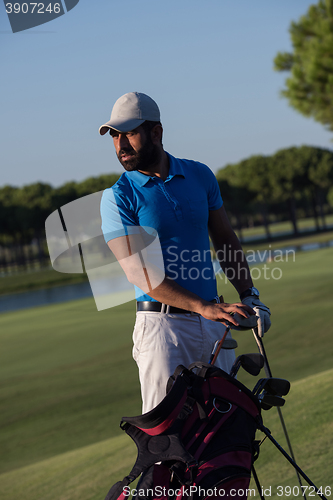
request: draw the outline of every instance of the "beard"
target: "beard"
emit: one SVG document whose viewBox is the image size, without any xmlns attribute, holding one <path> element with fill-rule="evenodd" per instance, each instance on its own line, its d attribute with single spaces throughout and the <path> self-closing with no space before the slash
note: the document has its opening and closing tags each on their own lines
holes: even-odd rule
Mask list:
<svg viewBox="0 0 333 500">
<path fill-rule="evenodd" d="M 145 143 L 139 151 L 135 151 L 132 147 L 122 149 L 118 152 L 117 156 L 119 161 L 122 165 L 126 171 L 135 171 L 139 170 L 148 171 L 153 170 L 154 165 L 158 163 L 160 159 L 160 151 L 158 147 L 148 137 Z M 127 160 L 123 160 L 122 157 L 124 154 L 132 156 Z"/>
</svg>

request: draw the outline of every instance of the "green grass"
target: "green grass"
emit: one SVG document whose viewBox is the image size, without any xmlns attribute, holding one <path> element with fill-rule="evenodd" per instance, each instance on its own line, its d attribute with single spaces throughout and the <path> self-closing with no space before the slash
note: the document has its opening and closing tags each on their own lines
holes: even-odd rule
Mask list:
<svg viewBox="0 0 333 500">
<path fill-rule="evenodd" d="M 333 436 L 332 403 L 331 398 L 333 382 L 333 368 L 293 383 L 290 393 L 286 397 L 286 403 L 282 410 L 295 457 L 297 463 L 308 477 L 319 487 L 330 486 L 333 491 L 331 467 L 327 464 L 333 464 Z M 267 439 L 262 445 L 258 461 L 255 466 L 261 483 L 265 488 L 272 487 L 272 498 L 279 498 L 277 486 L 294 487 L 299 485 L 295 470 L 270 441 Z M 270 429 L 274 437 L 285 450 L 289 454 L 287 445 L 276 409 L 272 409 L 267 412 L 263 411 L 264 424 Z M 258 431 L 258 438 L 262 438 L 264 434 Z M 302 478 L 302 484 L 307 485 L 306 481 Z M 308 493 L 307 498 L 314 497 Z"/>
<path fill-rule="evenodd" d="M 118 427 L 121 416 L 139 414 L 141 410 L 137 369 L 131 357 L 131 336 L 135 316 L 133 302 L 98 313 L 92 298 L 73 302 L 7 313 L 0 315 L 0 490 L 2 499 L 13 500 L 24 496 L 25 500 L 65 500 L 70 499 L 93 500 L 104 497 L 109 487 L 128 473 L 136 454 L 131 441 Z M 274 376 L 290 379 L 293 385 L 284 410 L 286 423 L 298 461 L 315 483 L 329 485 L 331 474 L 333 432 L 331 418 L 333 407 L 330 395 L 332 386 L 333 327 L 331 322 L 333 282 L 332 249 L 327 248 L 316 251 L 296 253 L 295 261 L 266 263 L 267 267 L 281 267 L 282 279 L 255 280 L 263 300 L 270 306 L 272 313 L 272 328 L 265 336 L 264 342 Z M 278 482 L 290 486 L 294 472 L 270 442 L 264 442 L 257 469 L 260 479 L 266 487 Z M 239 347 L 235 354 L 257 351 L 251 332 L 234 332 Z M 265 422 L 280 442 L 285 446 L 275 411 L 265 412 Z M 221 279 L 220 290 L 228 302 L 238 300 L 233 288 Z M 240 373 L 239 379 L 252 387 L 256 379 Z"/>
<path fill-rule="evenodd" d="M 261 242 L 244 243 L 242 246 L 245 252 L 249 250 L 257 251 L 258 250 L 262 251 L 267 250 L 267 253 L 269 250 L 282 249 L 292 247 L 301 247 L 302 245 L 317 244 L 327 244 L 333 240 L 333 231 L 324 232 L 315 234 L 298 236 L 297 238 L 293 237 L 288 238 L 283 240 L 279 240 L 268 242 L 263 241 Z"/>
<path fill-rule="evenodd" d="M 269 229 L 273 237 L 277 233 L 284 233 L 293 232 L 293 226 L 291 221 L 284 221 L 282 222 L 277 222 L 269 224 Z M 265 236 L 266 234 L 264 226 L 256 226 L 249 228 L 245 228 L 242 230 L 242 234 L 245 238 L 250 237 L 261 235 Z M 297 226 L 299 230 L 308 229 L 315 230 L 315 222 L 313 218 L 303 218 L 297 220 Z M 333 214 L 325 216 L 326 227 L 333 224 Z M 319 218 L 319 224 L 321 228 L 322 222 Z"/>
<path fill-rule="evenodd" d="M 140 414 L 140 397 L 136 365 L 131 358 L 131 337 L 134 320 L 134 303 L 110 310 L 97 312 L 93 298 L 80 301 L 4 314 L 0 315 L 1 346 L 0 361 L 0 398 L 1 403 L 0 464 L 1 470 L 8 470 L 99 441 L 120 433 L 119 422 L 122 414 Z"/>
<path fill-rule="evenodd" d="M 126 435 L 113 438 L 63 454 L 58 455 L 52 458 L 0 475 L 1 487 L 1 500 L 12 500 L 22 497 L 26 500 L 51 500 L 55 499 L 68 500 L 102 500 L 112 485 L 127 475 L 133 465 L 133 458 L 136 452 L 136 448 L 134 444 Z"/>
<path fill-rule="evenodd" d="M 4 474 L 0 475 L 2 500 L 11 500 L 24 496 L 25 500 L 52 500 L 56 498 L 63 500 L 102 500 L 113 484 L 127 475 L 133 466 L 137 448 L 128 436 L 123 435 L 93 444 Z M 297 382 L 293 386 L 283 411 L 297 463 L 318 487 L 331 486 L 331 472 L 330 465 L 333 459 L 332 434 L 333 430 L 331 415 L 332 404 L 330 398 L 331 388 L 333 384 L 333 369 Z M 256 469 L 262 486 L 266 489 L 271 488 L 271 498 L 278 498 L 279 487 L 298 487 L 298 482 L 294 470 L 273 444 L 266 440 L 261 447 L 259 459 L 256 463 Z M 271 430 L 275 438 L 288 452 L 275 408 L 263 413 L 264 422 Z M 258 438 L 262 438 L 263 434 L 258 432 Z M 251 482 L 250 488 L 255 488 L 255 484 Z M 303 485 L 308 484 L 303 480 Z"/>
<path fill-rule="evenodd" d="M 254 284 L 259 288 L 262 300 L 270 307 L 272 326 L 263 339 L 270 358 L 273 375 L 294 380 L 300 379 L 332 367 L 333 347 L 332 301 L 333 285 L 333 253 L 331 247 L 310 252 L 295 253 L 295 260 L 290 256 L 287 262 L 273 262 L 251 267 L 254 278 L 258 275 L 261 269 L 261 279 L 254 279 Z M 248 332 L 235 332 L 233 335 L 238 342 L 240 352 L 252 352 L 255 347 L 252 334 Z M 233 302 L 239 300 L 234 288 L 222 278 L 219 284 L 219 290 L 223 295 L 226 302 Z M 280 280 L 273 279 L 272 274 L 277 275 L 275 268 L 281 269 L 282 275 Z M 267 280 L 263 279 L 264 273 L 262 266 L 266 266 L 266 274 Z"/>
</svg>

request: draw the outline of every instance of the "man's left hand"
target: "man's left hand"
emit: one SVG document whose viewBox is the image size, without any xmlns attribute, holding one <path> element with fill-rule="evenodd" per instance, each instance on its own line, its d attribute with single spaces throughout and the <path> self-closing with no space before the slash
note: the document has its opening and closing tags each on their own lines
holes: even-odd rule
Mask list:
<svg viewBox="0 0 333 500">
<path fill-rule="evenodd" d="M 257 327 L 258 329 L 258 335 L 262 338 L 269 329 L 271 325 L 270 317 L 271 313 L 269 308 L 262 303 L 256 296 L 248 296 L 242 300 L 242 303 L 247 305 L 251 307 L 255 312 L 258 319 Z"/>
</svg>

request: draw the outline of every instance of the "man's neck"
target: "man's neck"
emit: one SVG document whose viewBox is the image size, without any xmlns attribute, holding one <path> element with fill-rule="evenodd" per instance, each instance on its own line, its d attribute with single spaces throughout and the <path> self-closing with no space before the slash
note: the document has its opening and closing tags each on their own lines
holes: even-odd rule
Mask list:
<svg viewBox="0 0 333 500">
<path fill-rule="evenodd" d="M 169 160 L 167 155 L 165 151 L 162 149 L 161 153 L 160 160 L 149 168 L 149 170 L 140 170 L 138 171 L 144 174 L 144 175 L 160 177 L 164 182 L 168 176 L 169 172 Z"/>
</svg>

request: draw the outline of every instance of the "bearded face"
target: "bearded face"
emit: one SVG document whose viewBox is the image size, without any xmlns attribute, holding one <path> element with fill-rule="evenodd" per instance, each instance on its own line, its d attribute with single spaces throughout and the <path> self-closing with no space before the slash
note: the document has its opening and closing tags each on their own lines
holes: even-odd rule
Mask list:
<svg viewBox="0 0 333 500">
<path fill-rule="evenodd" d="M 119 145 L 116 151 L 118 159 L 126 171 L 134 171 L 139 170 L 146 171 L 150 171 L 154 165 L 156 165 L 160 159 L 160 148 L 152 142 L 150 135 L 145 133 L 142 129 L 142 127 L 139 127 L 133 131 L 126 134 L 126 138 L 122 140 L 119 139 L 120 134 L 113 135 L 114 141 L 118 141 Z"/>
</svg>

